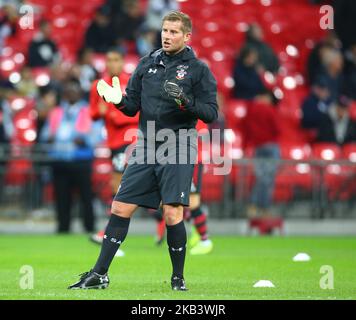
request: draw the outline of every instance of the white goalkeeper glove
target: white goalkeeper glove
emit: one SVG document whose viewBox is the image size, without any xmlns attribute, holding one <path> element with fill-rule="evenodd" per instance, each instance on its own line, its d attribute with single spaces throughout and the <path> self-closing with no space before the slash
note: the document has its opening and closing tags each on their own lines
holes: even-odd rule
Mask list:
<svg viewBox="0 0 356 320">
<path fill-rule="evenodd" d="M 122 92 L 121 90 L 119 78 L 115 76 L 115 77 L 112 78 L 112 86 L 110 86 L 107 82 L 102 79 L 98 81 L 97 86 L 97 91 L 100 97 L 102 97 L 105 101 L 109 103 L 118 104 L 121 102 L 122 98 Z"/>
</svg>

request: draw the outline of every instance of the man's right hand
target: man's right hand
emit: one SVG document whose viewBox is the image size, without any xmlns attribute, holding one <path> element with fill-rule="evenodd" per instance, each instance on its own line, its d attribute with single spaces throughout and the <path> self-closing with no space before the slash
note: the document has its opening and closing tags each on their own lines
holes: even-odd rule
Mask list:
<svg viewBox="0 0 356 320">
<path fill-rule="evenodd" d="M 122 91 L 121 91 L 119 78 L 115 76 L 115 77 L 112 78 L 112 86 L 111 86 L 106 82 L 102 79 L 98 81 L 97 86 L 97 91 L 100 97 L 102 97 L 105 101 L 109 103 L 118 104 L 121 102 L 122 98 Z"/>
</svg>

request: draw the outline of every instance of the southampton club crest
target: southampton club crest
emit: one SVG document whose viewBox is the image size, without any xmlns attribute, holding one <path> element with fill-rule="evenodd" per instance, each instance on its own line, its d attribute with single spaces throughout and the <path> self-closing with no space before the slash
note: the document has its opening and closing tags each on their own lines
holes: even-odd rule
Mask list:
<svg viewBox="0 0 356 320">
<path fill-rule="evenodd" d="M 185 76 L 187 73 L 186 68 L 187 70 L 189 66 L 182 65 L 178 65 L 180 66 L 177 66 L 177 70 L 176 73 L 177 71 L 176 79 L 178 80 L 182 80 L 186 77 Z"/>
</svg>

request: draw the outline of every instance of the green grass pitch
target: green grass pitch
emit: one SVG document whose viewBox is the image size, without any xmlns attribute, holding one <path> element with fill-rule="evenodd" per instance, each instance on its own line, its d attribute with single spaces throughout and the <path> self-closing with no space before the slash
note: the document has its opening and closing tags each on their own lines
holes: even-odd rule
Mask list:
<svg viewBox="0 0 356 320">
<path fill-rule="evenodd" d="M 127 256 L 120 258 L 115 258 L 110 270 L 110 287 L 105 290 L 71 291 L 65 288 L 78 279 L 77 275 L 89 269 L 96 260 L 100 247 L 89 242 L 85 235 L 55 236 L 0 235 L 0 299 L 160 299 L 356 299 L 356 237 L 271 237 L 213 237 L 214 250 L 211 254 L 203 256 L 193 256 L 187 255 L 185 273 L 188 292 L 172 292 L 169 285 L 171 267 L 166 244 L 159 248 L 154 245 L 152 236 L 128 236 L 123 246 Z M 34 271 L 34 288 L 25 290 L 20 288 L 21 273 L 20 268 L 24 265 L 30 265 Z M 320 289 L 320 279 L 325 275 L 319 272 L 322 265 L 332 266 L 334 273 L 334 289 Z M 292 257 L 299 252 L 306 252 L 313 258 L 308 262 L 293 262 Z M 252 288 L 258 280 L 271 280 L 275 288 Z"/>
</svg>

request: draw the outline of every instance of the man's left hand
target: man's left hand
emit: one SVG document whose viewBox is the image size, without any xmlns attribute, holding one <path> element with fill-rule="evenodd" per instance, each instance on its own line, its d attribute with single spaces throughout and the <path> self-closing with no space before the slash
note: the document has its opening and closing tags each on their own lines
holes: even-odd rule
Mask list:
<svg viewBox="0 0 356 320">
<path fill-rule="evenodd" d="M 174 99 L 179 106 L 187 106 L 190 102 L 190 100 L 184 92 L 182 88 L 177 84 L 173 82 L 166 80 L 164 84 L 164 89 L 168 96 L 174 98 Z"/>
</svg>

